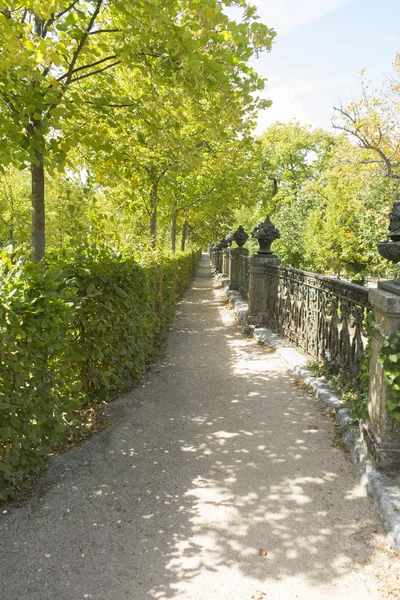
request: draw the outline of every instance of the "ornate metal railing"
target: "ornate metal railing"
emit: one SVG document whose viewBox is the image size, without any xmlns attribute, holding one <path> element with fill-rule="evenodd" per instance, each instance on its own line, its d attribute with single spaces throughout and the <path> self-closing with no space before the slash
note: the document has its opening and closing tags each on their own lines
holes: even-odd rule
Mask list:
<svg viewBox="0 0 400 600">
<path fill-rule="evenodd" d="M 249 257 L 247 256 L 241 255 L 239 261 L 239 290 L 242 296 L 247 299 L 248 295 L 249 285 Z"/>
<path fill-rule="evenodd" d="M 343 380 L 358 379 L 360 372 L 366 344 L 365 319 L 372 308 L 368 300 L 368 289 L 360 286 L 332 278 L 282 266 L 265 266 L 265 275 L 267 279 L 267 309 L 266 324 L 280 333 L 292 343 L 313 357 L 326 358 L 337 363 L 337 369 Z"/>
</svg>

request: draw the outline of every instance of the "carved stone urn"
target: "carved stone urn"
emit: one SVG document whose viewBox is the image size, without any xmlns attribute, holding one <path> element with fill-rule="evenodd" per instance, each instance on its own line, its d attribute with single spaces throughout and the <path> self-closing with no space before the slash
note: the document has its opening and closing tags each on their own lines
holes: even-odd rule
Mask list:
<svg viewBox="0 0 400 600">
<path fill-rule="evenodd" d="M 275 240 L 280 238 L 280 234 L 279 230 L 275 227 L 271 221 L 269 216 L 267 216 L 264 222 L 257 225 L 253 230 L 251 234 L 252 237 L 258 240 L 260 248 L 257 254 L 263 257 L 272 258 L 278 258 L 271 250 L 271 245 Z"/>
<path fill-rule="evenodd" d="M 234 232 L 233 237 L 233 241 L 235 241 L 238 247 L 241 248 L 243 247 L 249 237 L 249 236 L 246 232 L 242 226 L 239 226 L 237 230 Z"/>
<path fill-rule="evenodd" d="M 224 238 L 224 239 L 227 243 L 227 247 L 231 247 L 234 240 L 234 233 L 230 232 Z"/>
<path fill-rule="evenodd" d="M 393 204 L 391 212 L 389 216 L 390 222 L 389 230 L 387 236 L 388 236 L 388 240 L 377 245 L 380 255 L 394 264 L 400 263 L 400 199 Z M 400 281 L 397 279 L 390 281 L 378 281 L 378 288 L 385 290 L 394 294 L 400 297 Z"/>
<path fill-rule="evenodd" d="M 227 241 L 225 237 L 223 238 L 222 238 L 218 245 L 219 249 L 224 249 L 228 247 L 229 246 L 229 242 Z"/>
</svg>

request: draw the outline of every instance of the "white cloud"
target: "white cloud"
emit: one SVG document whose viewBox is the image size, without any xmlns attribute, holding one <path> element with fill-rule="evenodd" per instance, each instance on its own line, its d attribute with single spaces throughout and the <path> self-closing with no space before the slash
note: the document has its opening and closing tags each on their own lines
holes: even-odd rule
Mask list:
<svg viewBox="0 0 400 600">
<path fill-rule="evenodd" d="M 331 121 L 334 105 L 339 103 L 341 99 L 345 102 L 351 100 L 351 89 L 357 81 L 353 76 L 340 76 L 329 78 L 297 80 L 286 81 L 283 77 L 272 78 L 267 84 L 267 88 L 261 96 L 272 99 L 273 106 L 259 113 L 256 134 L 260 134 L 275 121 L 287 122 L 295 119 L 304 124 L 309 124 L 314 127 L 331 128 Z"/>
<path fill-rule="evenodd" d="M 353 0 L 252 0 L 258 9 L 258 13 L 261 19 L 268 27 L 273 27 L 279 35 L 288 31 L 302 24 L 315 20 L 336 9 L 351 2 Z"/>
<path fill-rule="evenodd" d="M 268 95 L 273 101 L 272 107 L 260 112 L 258 119 L 258 125 L 255 131 L 256 135 L 260 135 L 268 127 L 276 121 L 286 122 L 295 119 L 304 124 L 309 124 L 316 127 L 322 126 L 305 109 L 302 103 L 299 99 L 295 88 L 275 86 L 268 89 Z"/>
<path fill-rule="evenodd" d="M 341 76 L 328 78 L 314 79 L 307 79 L 290 82 L 290 89 L 297 92 L 301 91 L 302 92 L 308 90 L 319 90 L 323 89 L 325 90 L 339 88 L 345 85 L 354 84 L 356 78 L 352 75 L 347 75 L 345 76 Z M 286 78 L 268 78 L 268 86 L 271 90 L 276 87 L 286 87 Z"/>
</svg>

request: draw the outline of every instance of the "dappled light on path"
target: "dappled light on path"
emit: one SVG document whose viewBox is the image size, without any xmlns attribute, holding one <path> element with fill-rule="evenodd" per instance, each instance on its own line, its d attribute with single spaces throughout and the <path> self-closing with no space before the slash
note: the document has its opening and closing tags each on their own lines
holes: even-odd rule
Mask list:
<svg viewBox="0 0 400 600">
<path fill-rule="evenodd" d="M 245 337 L 234 321 L 232 311 L 222 302 L 221 293 L 214 288 L 205 258 L 192 288 L 181 302 L 164 357 L 140 387 L 111 405 L 112 428 L 58 460 L 40 488 L 42 498 L 10 511 L 0 533 L 9 538 L 8 551 L 11 547 L 17 559 L 8 565 L 5 576 L 12 590 L 8 600 L 24 597 L 30 600 L 91 598 L 101 600 L 249 600 L 256 598 L 312 600 L 349 597 L 370 600 L 381 598 L 378 581 L 368 565 L 377 553 L 376 519 L 346 455 L 334 445 L 334 427 L 317 402 L 298 386 L 276 356 Z M 16 580 L 19 560 L 25 564 L 27 596 Z"/>
</svg>

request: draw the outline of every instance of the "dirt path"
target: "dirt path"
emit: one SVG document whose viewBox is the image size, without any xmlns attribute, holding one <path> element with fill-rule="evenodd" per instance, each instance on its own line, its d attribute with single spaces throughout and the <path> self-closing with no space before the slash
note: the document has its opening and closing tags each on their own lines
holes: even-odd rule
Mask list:
<svg viewBox="0 0 400 600">
<path fill-rule="evenodd" d="M 388 571 L 393 560 L 386 551 L 380 527 L 346 453 L 334 446 L 335 429 L 318 402 L 297 386 L 279 359 L 242 335 L 213 280 L 205 256 L 197 276 L 179 308 L 164 357 L 142 385 L 110 406 L 112 426 L 80 447 L 56 458 L 48 474 L 39 481 L 31 500 L 0 515 L 0 599 L 5 600 L 168 600 L 360 599 L 371 600 L 385 597 L 378 571 Z"/>
</svg>

